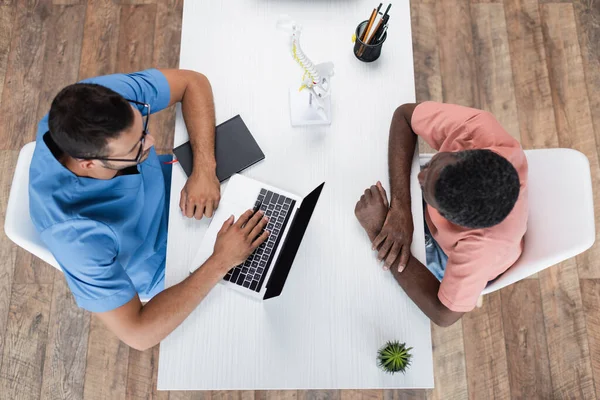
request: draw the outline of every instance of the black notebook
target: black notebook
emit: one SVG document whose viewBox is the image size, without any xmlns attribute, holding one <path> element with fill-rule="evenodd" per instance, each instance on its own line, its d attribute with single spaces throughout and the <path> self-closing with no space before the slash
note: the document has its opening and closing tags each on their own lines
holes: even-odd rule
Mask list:
<svg viewBox="0 0 600 400">
<path fill-rule="evenodd" d="M 220 182 L 264 159 L 264 154 L 243 121 L 241 117 L 238 115 L 221 124 L 216 127 L 215 140 L 216 175 Z M 193 162 L 193 156 L 190 142 L 189 141 L 173 149 L 173 153 L 189 178 L 192 172 Z"/>
</svg>

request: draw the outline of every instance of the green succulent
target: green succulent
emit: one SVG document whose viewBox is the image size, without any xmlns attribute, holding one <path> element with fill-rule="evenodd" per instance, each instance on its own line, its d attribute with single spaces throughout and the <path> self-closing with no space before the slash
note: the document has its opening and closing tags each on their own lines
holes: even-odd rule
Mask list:
<svg viewBox="0 0 600 400">
<path fill-rule="evenodd" d="M 379 367 L 385 371 L 392 374 L 399 372 L 404 373 L 407 367 L 409 366 L 412 355 L 410 351 L 412 347 L 407 348 L 405 343 L 401 343 L 398 341 L 388 341 L 383 347 L 379 349 L 377 359 Z"/>
</svg>

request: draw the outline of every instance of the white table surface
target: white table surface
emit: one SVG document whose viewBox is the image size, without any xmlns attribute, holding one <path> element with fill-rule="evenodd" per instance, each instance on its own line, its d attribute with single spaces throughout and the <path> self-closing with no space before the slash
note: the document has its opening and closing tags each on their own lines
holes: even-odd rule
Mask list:
<svg viewBox="0 0 600 400">
<path fill-rule="evenodd" d="M 389 125 L 394 110 L 399 104 L 415 101 L 409 0 L 396 1 L 392 7 L 388 37 L 379 60 L 371 64 L 359 62 L 352 53 L 351 36 L 357 24 L 368 17 L 376 2 L 363 0 L 278 1 L 269 0 L 188 1 L 184 3 L 180 67 L 203 72 L 212 82 L 218 124 L 239 113 L 266 155 L 266 159 L 243 174 L 303 196 L 322 182 L 326 183 L 281 296 L 260 303 L 218 285 L 184 323 L 160 344 L 158 390 L 397 388 L 433 388 L 432 352 L 429 321 L 405 294 L 389 272 L 383 271 L 370 248 L 368 238 L 353 215 L 354 205 L 366 188 L 380 179 L 387 188 L 387 148 Z M 292 61 L 286 42 L 288 37 L 274 28 L 280 14 L 287 14 L 303 26 L 301 45 L 313 62 L 331 61 L 336 65 L 331 89 L 333 121 L 330 126 L 292 128 L 289 121 L 288 85 L 298 86 L 303 71 Z M 180 191 L 186 181 L 182 169 L 176 164 L 173 169 L 166 275 L 167 287 L 185 279 L 209 221 L 183 218 L 178 207 Z M 387 375 L 376 366 L 376 351 L 388 340 L 399 340 L 413 347 L 413 361 L 406 374 Z M 419 260 L 424 261 L 423 221 L 415 217 L 415 234 L 412 251 Z M 422 216 L 421 196 L 413 167 L 413 214 Z M 175 145 L 183 143 L 188 137 L 179 109 L 176 126 Z"/>
</svg>

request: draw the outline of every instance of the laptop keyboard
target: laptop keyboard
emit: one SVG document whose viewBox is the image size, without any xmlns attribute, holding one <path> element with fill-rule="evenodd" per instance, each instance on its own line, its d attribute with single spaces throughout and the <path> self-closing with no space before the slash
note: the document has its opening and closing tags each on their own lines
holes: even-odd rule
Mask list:
<svg viewBox="0 0 600 400">
<path fill-rule="evenodd" d="M 269 222 L 266 228 L 270 233 L 269 239 L 259 246 L 248 258 L 244 263 L 237 266 L 228 272 L 224 279 L 228 281 L 252 290 L 256 292 L 260 291 L 266 276 L 283 233 L 288 223 L 290 214 L 295 205 L 295 201 L 282 195 L 273 192 L 262 188 L 255 204 L 255 210 L 258 206 L 265 214 L 269 218 Z"/>
</svg>

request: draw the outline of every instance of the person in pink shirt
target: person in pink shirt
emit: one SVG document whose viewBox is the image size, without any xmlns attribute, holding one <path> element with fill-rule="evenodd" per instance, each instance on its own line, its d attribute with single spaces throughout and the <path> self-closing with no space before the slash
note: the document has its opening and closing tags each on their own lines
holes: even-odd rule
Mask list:
<svg viewBox="0 0 600 400">
<path fill-rule="evenodd" d="M 437 325 L 449 326 L 473 309 L 485 286 L 513 265 L 521 255 L 528 214 L 527 193 L 527 160 L 519 142 L 509 135 L 489 112 L 455 105 L 432 102 L 425 102 L 420 104 L 404 104 L 395 111 L 390 128 L 389 151 L 390 200 L 380 182 L 367 188 L 355 207 L 355 214 L 368 235 L 379 260 L 383 261 L 385 270 L 391 270 L 398 283 L 424 313 Z M 418 175 L 423 194 L 427 266 L 423 265 L 410 254 L 413 231 L 413 217 L 411 212 L 410 173 L 417 135 L 438 151 Z"/>
</svg>

